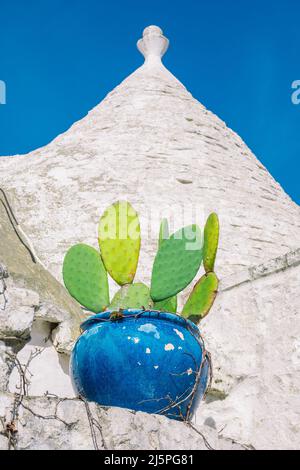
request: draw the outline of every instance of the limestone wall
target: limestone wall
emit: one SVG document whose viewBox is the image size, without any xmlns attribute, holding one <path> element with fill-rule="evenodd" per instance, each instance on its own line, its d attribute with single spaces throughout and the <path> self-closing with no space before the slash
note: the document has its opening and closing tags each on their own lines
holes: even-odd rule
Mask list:
<svg viewBox="0 0 300 470">
<path fill-rule="evenodd" d="M 211 397 L 212 401 L 199 408 L 197 415 L 197 423 L 203 422 L 207 419 L 219 429 L 224 428 L 223 434 L 248 442 L 258 448 L 282 448 L 297 449 L 300 445 L 300 291 L 300 249 L 289 254 L 226 279 L 221 284 L 222 291 L 218 298 L 213 312 L 203 323 L 202 330 L 207 342 L 208 349 L 212 352 L 214 365 L 214 391 Z"/>
<path fill-rule="evenodd" d="M 242 450 L 247 448 L 231 439 L 224 438 L 213 429 L 208 426 L 190 426 L 186 424 L 174 421 L 170 422 L 168 418 L 114 408 L 105 409 L 90 403 L 87 410 L 83 401 L 66 399 L 62 400 L 54 397 L 34 398 L 25 398 L 18 409 L 19 416 L 13 429 L 10 421 L 15 404 L 15 399 L 12 395 L 0 393 L 0 450 L 12 449 L 27 450 L 143 450 Z M 94 421 L 94 426 L 89 418 L 89 413 Z M 9 428 L 18 431 L 9 433 Z"/>
<path fill-rule="evenodd" d="M 223 279 L 219 295 L 213 310 L 202 325 L 202 332 L 213 358 L 214 372 L 213 388 L 196 413 L 194 421 L 202 429 L 210 428 L 217 434 L 221 431 L 221 437 L 255 448 L 297 449 L 300 442 L 300 419 L 298 411 L 300 407 L 300 329 L 299 314 L 300 250 L 264 264 Z M 57 353 L 51 335 L 56 319 L 44 311 L 35 292 L 15 289 L 12 280 L 8 290 L 10 302 L 5 314 L 6 324 L 2 315 L 0 337 L 0 382 L 2 391 L 19 393 L 19 372 L 16 367 L 12 367 L 11 357 L 15 357 L 24 365 L 30 360 L 30 381 L 27 392 L 31 396 L 45 396 L 36 401 L 38 410 L 45 410 L 51 397 L 75 397 L 68 374 L 68 356 Z M 40 440 L 34 442 L 34 434 L 27 435 L 30 448 L 44 447 L 75 446 L 83 447 L 93 445 L 86 438 L 89 432 L 86 428 L 80 434 L 60 442 L 62 429 L 57 435 L 57 442 L 49 437 L 51 432 L 62 424 L 48 422 Z M 160 448 L 168 448 L 164 427 L 159 432 L 161 437 L 152 437 Z M 153 426 L 160 427 L 160 420 L 144 415 L 145 426 Z M 109 413 L 121 413 L 128 427 L 132 417 L 120 411 L 109 411 Z M 66 405 L 69 410 L 79 406 L 75 400 L 69 400 Z M 188 442 L 176 442 L 176 448 L 190 448 Z M 30 417 L 30 424 L 40 429 L 41 423 Z M 145 433 L 143 443 L 147 442 L 150 447 L 151 436 Z M 7 414 L 10 408 L 5 405 Z"/>
</svg>

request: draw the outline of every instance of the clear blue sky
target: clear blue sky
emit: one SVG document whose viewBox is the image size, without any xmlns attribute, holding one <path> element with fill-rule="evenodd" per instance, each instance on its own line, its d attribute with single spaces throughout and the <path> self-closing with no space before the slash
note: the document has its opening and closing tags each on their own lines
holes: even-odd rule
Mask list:
<svg viewBox="0 0 300 470">
<path fill-rule="evenodd" d="M 300 106 L 293 105 L 291 99 L 293 80 L 300 80 L 300 0 L 154 0 L 148 1 L 134 0 L 0 0 L 0 79 L 7 84 L 7 105 L 0 105 L 0 155 L 24 153 L 44 145 L 63 132 L 75 121 L 81 118 L 124 78 L 141 64 L 142 58 L 134 46 L 146 25 L 158 24 L 172 43 L 164 60 L 165 64 L 187 87 L 197 99 L 218 115 L 241 136 L 292 198 L 300 203 L 299 165 L 300 149 Z"/>
</svg>

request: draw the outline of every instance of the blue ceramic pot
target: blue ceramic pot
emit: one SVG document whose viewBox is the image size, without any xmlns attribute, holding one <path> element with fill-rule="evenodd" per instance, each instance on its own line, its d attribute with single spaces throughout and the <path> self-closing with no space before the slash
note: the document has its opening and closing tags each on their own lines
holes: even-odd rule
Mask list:
<svg viewBox="0 0 300 470">
<path fill-rule="evenodd" d="M 110 319 L 111 312 L 94 315 L 82 324 L 83 333 L 76 342 L 71 359 L 71 376 L 76 393 L 103 406 L 114 406 L 152 413 L 165 415 L 170 418 L 187 420 L 191 418 L 194 408 L 206 391 L 210 367 L 209 356 L 206 352 L 197 327 L 192 323 L 174 314 L 151 311 L 125 310 L 121 319 Z"/>
</svg>

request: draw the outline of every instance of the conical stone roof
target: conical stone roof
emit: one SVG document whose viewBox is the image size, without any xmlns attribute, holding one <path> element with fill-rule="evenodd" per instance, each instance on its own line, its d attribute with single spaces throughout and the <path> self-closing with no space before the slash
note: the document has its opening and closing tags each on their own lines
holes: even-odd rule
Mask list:
<svg viewBox="0 0 300 470">
<path fill-rule="evenodd" d="M 166 214 L 175 219 L 175 228 L 196 219 L 202 225 L 210 211 L 218 211 L 222 228 L 217 271 L 220 277 L 239 271 L 244 267 L 258 264 L 297 248 L 300 238 L 300 211 L 240 138 L 217 117 L 202 106 L 163 65 L 160 59 L 168 47 L 168 42 L 159 28 L 152 26 L 145 30 L 137 46 L 146 58 L 145 63 L 117 87 L 83 119 L 48 145 L 27 155 L 0 158 L 0 173 L 1 185 L 9 194 L 19 219 L 43 262 L 57 278 L 61 279 L 61 267 L 64 254 L 73 243 L 84 242 L 97 246 L 96 224 L 105 207 L 118 199 L 127 199 L 140 211 L 144 236 L 138 281 L 148 281 L 156 248 L 159 217 Z"/>
</svg>

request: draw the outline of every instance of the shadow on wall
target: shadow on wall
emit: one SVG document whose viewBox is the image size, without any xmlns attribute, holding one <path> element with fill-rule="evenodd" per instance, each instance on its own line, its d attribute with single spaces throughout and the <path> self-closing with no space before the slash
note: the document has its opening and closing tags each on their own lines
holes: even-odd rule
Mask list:
<svg viewBox="0 0 300 470">
<path fill-rule="evenodd" d="M 40 320 L 35 320 L 31 332 L 31 339 L 18 354 L 17 357 L 21 364 L 25 366 L 28 362 L 29 377 L 30 383 L 28 387 L 28 394 L 31 396 L 42 396 L 46 394 L 55 395 L 62 397 L 75 397 L 71 382 L 69 375 L 69 356 L 62 354 L 58 354 L 53 345 L 50 338 L 53 327 L 50 323 Z M 9 380 L 9 391 L 13 393 L 18 391 L 19 381 L 19 374 L 15 367 Z"/>
</svg>

